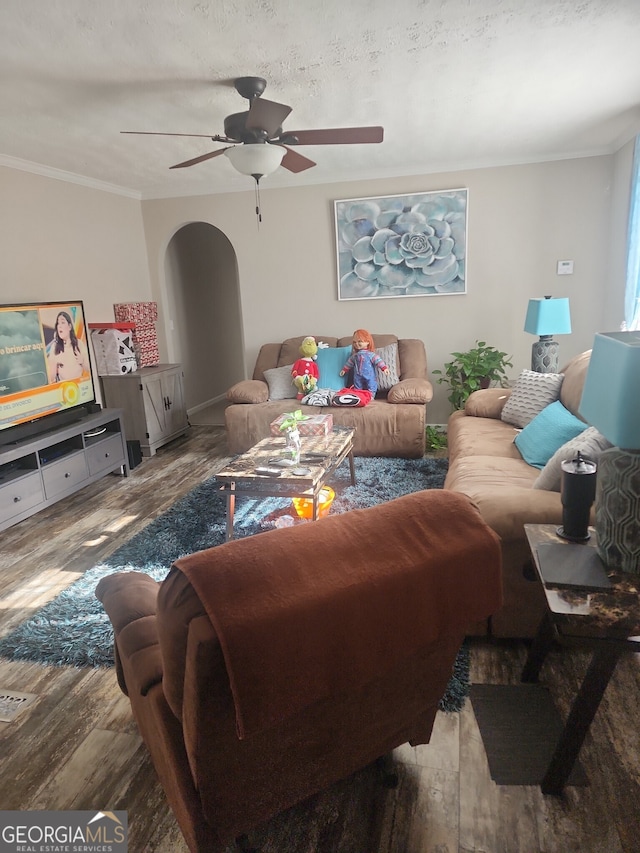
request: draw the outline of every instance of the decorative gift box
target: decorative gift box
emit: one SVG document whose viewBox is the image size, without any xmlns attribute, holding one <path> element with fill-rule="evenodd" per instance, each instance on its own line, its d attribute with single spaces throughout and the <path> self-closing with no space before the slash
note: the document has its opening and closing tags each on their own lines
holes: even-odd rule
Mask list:
<svg viewBox="0 0 640 853">
<path fill-rule="evenodd" d="M 133 302 L 129 303 L 117 303 L 113 305 L 116 321 L 127 321 L 133 323 L 133 342 L 139 368 L 140 367 L 156 366 L 159 362 L 159 350 L 155 325 L 158 315 L 156 302 Z"/>
<path fill-rule="evenodd" d="M 156 366 L 159 362 L 159 350 L 156 330 L 154 324 L 144 323 L 136 323 L 133 332 L 133 341 L 139 367 Z"/>
<path fill-rule="evenodd" d="M 131 302 L 129 303 L 118 303 L 114 304 L 114 314 L 117 321 L 135 322 L 137 328 L 140 324 L 153 324 L 158 320 L 157 302 Z"/>
<path fill-rule="evenodd" d="M 333 416 L 329 414 L 309 416 L 306 420 L 298 421 L 298 429 L 301 436 L 310 436 L 327 435 L 333 430 Z M 279 427 L 288 415 L 283 414 L 270 424 L 270 431 L 272 435 L 278 436 L 283 434 Z"/>
<path fill-rule="evenodd" d="M 132 334 L 132 324 L 122 323 L 124 324 L 90 324 L 91 336 L 98 375 L 118 375 L 132 372 L 137 369 L 137 361 Z"/>
</svg>

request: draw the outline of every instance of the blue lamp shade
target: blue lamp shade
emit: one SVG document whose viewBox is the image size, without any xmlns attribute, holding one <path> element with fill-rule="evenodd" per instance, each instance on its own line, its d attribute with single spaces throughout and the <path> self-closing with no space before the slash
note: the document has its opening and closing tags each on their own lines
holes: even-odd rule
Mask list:
<svg viewBox="0 0 640 853">
<path fill-rule="evenodd" d="M 614 446 L 628 450 L 640 450 L 640 331 L 598 333 L 595 337 L 579 411 L 583 418 L 605 436 Z"/>
<path fill-rule="evenodd" d="M 556 334 L 571 334 L 571 324 L 569 302 L 569 298 L 557 298 L 545 297 L 543 298 L 533 298 L 529 300 L 525 321 L 524 331 L 532 334 L 542 336 L 550 336 Z"/>
</svg>

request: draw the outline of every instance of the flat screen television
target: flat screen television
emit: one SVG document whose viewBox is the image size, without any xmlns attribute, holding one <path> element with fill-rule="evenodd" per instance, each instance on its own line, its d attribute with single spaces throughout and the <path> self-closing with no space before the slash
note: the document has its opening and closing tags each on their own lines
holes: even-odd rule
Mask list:
<svg viewBox="0 0 640 853">
<path fill-rule="evenodd" d="M 96 389 L 89 352 L 87 328 L 82 300 L 71 301 L 5 305 L 0 305 L 0 445 L 12 443 L 64 425 L 88 414 L 88 406 L 96 401 Z"/>
</svg>

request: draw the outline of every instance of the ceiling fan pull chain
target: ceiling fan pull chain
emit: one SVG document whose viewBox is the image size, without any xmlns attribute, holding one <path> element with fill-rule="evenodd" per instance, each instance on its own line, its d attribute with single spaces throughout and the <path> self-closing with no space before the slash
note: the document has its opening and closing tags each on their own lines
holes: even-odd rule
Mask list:
<svg viewBox="0 0 640 853">
<path fill-rule="evenodd" d="M 260 192 L 259 181 L 260 175 L 253 175 L 255 182 L 255 194 L 256 208 L 257 226 L 259 231 L 260 224 L 262 220 L 260 208 Z"/>
</svg>

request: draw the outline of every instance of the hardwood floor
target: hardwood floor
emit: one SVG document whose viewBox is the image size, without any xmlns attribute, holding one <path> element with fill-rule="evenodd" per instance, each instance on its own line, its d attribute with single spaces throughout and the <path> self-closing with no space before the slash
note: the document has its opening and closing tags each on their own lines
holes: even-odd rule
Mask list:
<svg viewBox="0 0 640 853">
<path fill-rule="evenodd" d="M 582 750 L 581 761 L 591 785 L 567 788 L 563 797 L 544 797 L 535 786 L 498 787 L 490 778 L 486 756 L 469 700 L 460 714 L 439 714 L 431 744 L 413 749 L 407 745 L 394 752 L 400 783 L 395 789 L 380 788 L 366 770 L 275 820 L 255 836 L 265 853 L 536 853 L 637 853 L 640 849 L 640 669 L 636 655 L 621 660 Z M 117 687 L 113 670 L 90 670 L 0 661 L 0 687 L 38 695 L 36 703 L 11 723 L 0 723 L 0 808 L 7 810 L 50 809 L 127 809 L 130 853 L 182 853 L 187 849 L 167 805 L 131 716 L 128 703 Z M 0 633 L 6 633 L 173 503 L 180 496 L 214 471 L 227 451 L 222 428 L 195 425 L 186 438 L 176 440 L 136 468 L 127 479 L 111 476 L 2 533 L 0 560 Z M 516 683 L 527 651 L 524 642 L 472 642 L 472 681 L 487 683 Z M 585 653 L 558 648 L 545 665 L 542 677 L 565 715 L 587 663 Z M 307 812 L 310 816 L 308 829 L 299 830 Z M 295 816 L 298 831 L 290 829 Z"/>
</svg>

